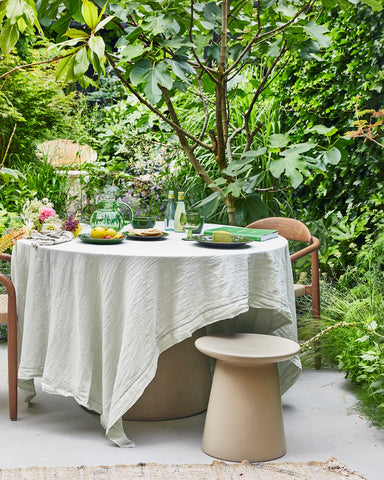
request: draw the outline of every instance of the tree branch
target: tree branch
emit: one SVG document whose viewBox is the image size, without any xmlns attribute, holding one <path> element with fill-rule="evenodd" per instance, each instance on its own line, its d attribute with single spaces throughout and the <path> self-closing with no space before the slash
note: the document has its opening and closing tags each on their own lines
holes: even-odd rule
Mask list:
<svg viewBox="0 0 384 480">
<path fill-rule="evenodd" d="M 201 132 L 200 131 L 199 139 L 202 140 L 205 134 L 208 125 L 209 119 L 209 114 L 204 94 L 200 75 L 196 75 L 197 82 L 199 90 L 199 96 L 201 100 L 204 111 L 204 121 Z M 195 144 L 192 148 L 193 151 L 198 145 L 195 142 Z"/>
<path fill-rule="evenodd" d="M 197 159 L 192 149 L 188 143 L 184 130 L 180 126 L 176 131 L 180 143 L 188 159 L 194 168 L 197 173 L 205 184 L 210 185 L 214 182 Z M 178 117 L 175 111 L 168 92 L 164 87 L 160 86 L 163 96 L 173 122 L 175 125 L 179 125 Z M 215 187 L 211 187 L 213 191 L 220 191 L 222 194 L 222 190 L 217 186 L 213 186 Z"/>
<path fill-rule="evenodd" d="M 46 60 L 18 66 L 1 75 L 0 74 L 0 79 L 1 79 L 7 76 L 16 71 L 18 71 L 27 68 L 33 67 L 39 65 L 51 63 L 53 63 L 69 56 L 73 54 L 73 52 L 72 52 L 61 56 Z"/>
<path fill-rule="evenodd" d="M 231 71 L 235 69 L 249 50 L 253 47 L 274 37 L 278 34 L 288 29 L 292 23 L 294 23 L 301 14 L 308 11 L 313 8 L 313 6 L 316 0 L 309 0 L 300 11 L 298 11 L 294 17 L 283 25 L 280 26 L 259 36 L 260 31 L 257 32 L 249 43 L 243 50 L 239 56 L 236 60 L 228 69 L 225 73 L 227 77 Z"/>
<path fill-rule="evenodd" d="M 3 168 L 8 152 L 10 146 L 14 135 L 16 130 L 17 124 L 15 124 L 11 134 L 8 142 L 7 145 L 2 161 L 0 165 L 0 170 Z"/>
<path fill-rule="evenodd" d="M 218 82 L 217 81 L 216 77 L 214 76 L 215 70 L 209 68 L 202 64 L 194 48 L 192 47 L 191 46 L 191 50 L 200 68 L 207 73 L 214 83 Z M 189 34 L 189 38 L 191 43 L 193 43 L 192 33 L 193 25 L 193 18 L 194 0 L 191 0 L 191 8 Z"/>
<path fill-rule="evenodd" d="M 110 64 L 113 68 L 115 72 L 118 77 L 122 82 L 134 96 L 151 111 L 168 124 L 178 133 L 179 131 L 196 143 L 206 149 L 211 150 L 211 146 L 203 142 L 193 135 L 184 130 L 180 125 L 176 124 L 172 121 L 167 118 L 162 112 L 152 105 L 133 88 L 129 81 L 125 79 L 117 67 L 116 64 L 111 56 L 108 52 L 104 52 Z"/>
<path fill-rule="evenodd" d="M 285 44 L 282 48 L 278 56 L 274 60 L 263 77 L 258 87 L 254 93 L 249 107 L 244 116 L 244 127 L 246 134 L 247 139 L 247 143 L 246 148 L 249 149 L 253 137 L 250 131 L 249 126 L 249 119 L 255 104 L 259 96 L 263 90 L 272 72 L 275 68 L 277 64 L 285 54 L 287 50 L 287 45 Z"/>
<path fill-rule="evenodd" d="M 226 64 L 227 50 L 227 27 L 229 4 L 229 0 L 222 0 L 222 20 L 221 31 L 220 54 L 219 63 L 217 73 L 217 81 L 215 91 L 216 117 L 216 133 L 217 147 L 215 150 L 215 154 L 216 162 L 220 170 L 224 168 L 228 165 L 225 153 L 226 141 L 228 137 L 228 133 L 226 103 L 226 81 L 224 73 Z"/>
</svg>

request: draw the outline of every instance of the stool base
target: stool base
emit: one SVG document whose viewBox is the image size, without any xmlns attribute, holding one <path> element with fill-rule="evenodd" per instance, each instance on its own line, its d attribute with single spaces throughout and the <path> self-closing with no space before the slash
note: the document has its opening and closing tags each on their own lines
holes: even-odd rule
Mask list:
<svg viewBox="0 0 384 480">
<path fill-rule="evenodd" d="M 257 365 L 244 367 L 217 360 L 206 418 L 202 444 L 203 451 L 211 456 L 224 460 L 240 462 L 244 460 L 251 462 L 272 460 L 283 456 L 286 452 L 286 447 L 282 414 L 279 380 L 277 367 L 276 363 Z"/>
</svg>

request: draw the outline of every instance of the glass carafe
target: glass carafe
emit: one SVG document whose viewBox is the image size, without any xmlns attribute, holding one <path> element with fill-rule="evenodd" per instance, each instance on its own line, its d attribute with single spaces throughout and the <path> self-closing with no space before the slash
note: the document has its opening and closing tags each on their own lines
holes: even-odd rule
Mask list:
<svg viewBox="0 0 384 480">
<path fill-rule="evenodd" d="M 110 198 L 99 200 L 97 203 L 98 209 L 92 213 L 89 222 L 90 226 L 93 228 L 97 226 L 114 229 L 118 232 L 126 225 L 130 222 L 133 217 L 133 212 L 130 206 L 122 202 L 116 201 Z M 128 219 L 125 219 L 120 210 L 124 209 L 126 210 Z"/>
</svg>

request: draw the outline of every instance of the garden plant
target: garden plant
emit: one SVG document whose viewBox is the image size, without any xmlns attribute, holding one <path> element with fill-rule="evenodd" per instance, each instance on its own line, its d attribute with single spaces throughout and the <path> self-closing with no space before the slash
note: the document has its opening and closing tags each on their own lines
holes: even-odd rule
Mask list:
<svg viewBox="0 0 384 480">
<path fill-rule="evenodd" d="M 0 232 L 9 252 L 13 240 L 5 236 L 23 225 L 20 215 L 26 202 L 46 198 L 53 202 L 58 216 L 64 219 L 68 190 L 65 177 L 34 156 L 37 143 L 52 138 L 68 138 L 91 145 L 98 153 L 98 162 L 84 167 L 88 173 L 82 184 L 91 200 L 106 186 L 118 187 L 115 193 L 140 210 L 147 209 L 160 216 L 167 189 L 186 190 L 188 203 L 196 205 L 208 220 L 245 225 L 258 218 L 273 215 L 291 216 L 304 221 L 321 241 L 322 313 L 321 353 L 325 366 L 339 366 L 357 387 L 366 412 L 375 423 L 384 426 L 383 257 L 383 198 L 382 131 L 384 36 L 381 25 L 384 19 L 381 2 L 374 0 L 363 2 L 260 2 L 122 1 L 58 1 L 6 0 L 0 3 L 0 163 Z M 306 263 L 302 263 L 294 275 L 306 276 Z M 300 324 L 309 320 L 303 305 Z M 299 330 L 304 343 L 307 339 L 305 330 Z"/>
</svg>

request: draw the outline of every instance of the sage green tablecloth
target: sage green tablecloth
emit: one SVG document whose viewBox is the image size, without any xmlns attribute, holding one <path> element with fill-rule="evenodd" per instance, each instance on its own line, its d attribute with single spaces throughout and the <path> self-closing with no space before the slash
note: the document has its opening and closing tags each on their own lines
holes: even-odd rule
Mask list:
<svg viewBox="0 0 384 480">
<path fill-rule="evenodd" d="M 134 446 L 123 430 L 122 415 L 136 402 L 155 374 L 159 354 L 173 345 L 185 339 L 202 326 L 211 325 L 217 330 L 268 332 L 296 340 L 295 303 L 290 259 L 286 240 L 280 237 L 266 242 L 255 242 L 243 248 L 227 250 L 206 248 L 194 242 L 181 241 L 185 234 L 171 233 L 167 239 L 155 241 L 128 240 L 116 245 L 99 245 L 87 244 L 78 239 L 58 245 L 33 247 L 29 240 L 18 241 L 12 255 L 12 277 L 16 287 L 19 328 L 19 381 L 29 400 L 35 395 L 34 378 L 40 376 L 43 391 L 74 397 L 78 403 L 101 414 L 100 419 L 108 437 L 119 446 Z M 301 369 L 300 360 L 296 357 L 280 365 L 282 392 L 288 389 L 297 379 Z M 225 319 L 233 319 L 217 325 L 212 324 Z"/>
</svg>

